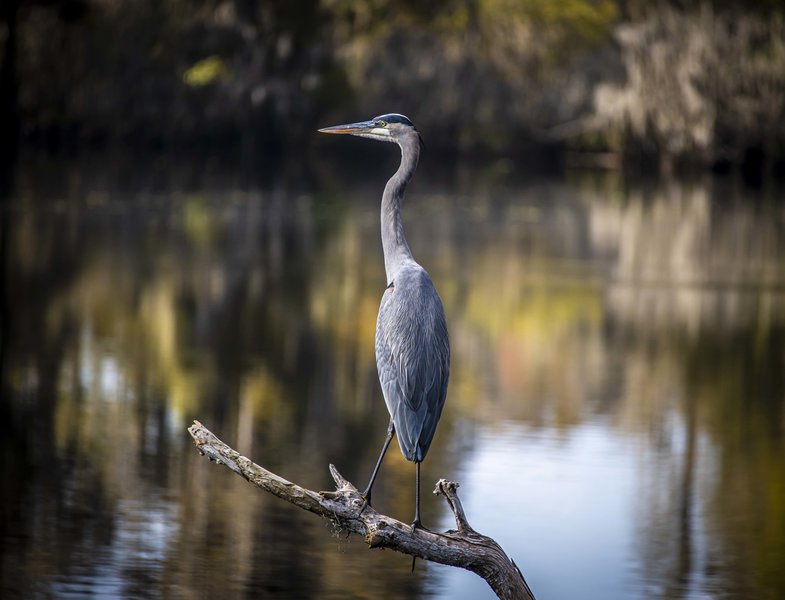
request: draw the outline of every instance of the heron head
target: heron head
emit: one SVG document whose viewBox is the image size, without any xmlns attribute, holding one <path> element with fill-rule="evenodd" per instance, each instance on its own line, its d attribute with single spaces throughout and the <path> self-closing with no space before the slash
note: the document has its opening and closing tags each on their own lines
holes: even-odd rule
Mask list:
<svg viewBox="0 0 785 600">
<path fill-rule="evenodd" d="M 399 143 L 402 138 L 411 135 L 420 136 L 414 125 L 406 116 L 395 113 L 391 113 L 378 116 L 370 120 L 318 129 L 319 132 L 331 134 L 348 134 L 382 141 Z"/>
</svg>

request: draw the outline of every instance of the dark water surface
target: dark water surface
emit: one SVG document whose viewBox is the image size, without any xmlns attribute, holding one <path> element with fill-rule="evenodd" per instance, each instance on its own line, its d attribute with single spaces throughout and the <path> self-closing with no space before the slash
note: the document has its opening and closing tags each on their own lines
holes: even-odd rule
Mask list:
<svg viewBox="0 0 785 600">
<path fill-rule="evenodd" d="M 185 430 L 197 418 L 239 450 L 280 474 L 313 489 L 329 488 L 328 462 L 357 483 L 365 483 L 388 422 L 376 377 L 373 344 L 376 310 L 385 284 L 378 231 L 378 203 L 384 178 L 344 163 L 306 177 L 295 166 L 261 181 L 208 166 L 83 161 L 21 165 L 4 193 L 2 209 L 3 308 L 0 443 L 0 595 L 4 598 L 490 598 L 485 582 L 467 572 L 421 563 L 412 577 L 407 556 L 368 550 L 359 538 L 345 539 L 326 523 L 256 490 L 233 474 L 198 457 Z M 521 567 L 538 598 L 785 598 L 785 204 L 780 190 L 749 191 L 729 179 L 630 185 L 613 175 L 571 175 L 559 180 L 517 180 L 509 164 L 466 175 L 418 176 L 404 207 L 407 233 L 415 255 L 429 270 L 444 300 L 454 350 L 448 406 L 423 471 L 426 493 L 440 476 L 458 481 L 470 523 L 500 542 Z M 379 509 L 408 522 L 413 516 L 413 467 L 395 450 L 389 454 L 374 495 Z M 434 528 L 452 525 L 444 503 L 425 493 L 424 522 Z"/>
</svg>

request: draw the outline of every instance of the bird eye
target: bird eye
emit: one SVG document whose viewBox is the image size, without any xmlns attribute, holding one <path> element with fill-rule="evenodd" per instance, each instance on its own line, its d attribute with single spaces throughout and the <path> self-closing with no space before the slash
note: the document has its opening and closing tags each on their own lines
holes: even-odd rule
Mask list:
<svg viewBox="0 0 785 600">
<path fill-rule="evenodd" d="M 376 125 L 380 127 L 386 127 L 387 123 L 385 121 L 381 120 L 379 121 L 377 121 Z"/>
</svg>

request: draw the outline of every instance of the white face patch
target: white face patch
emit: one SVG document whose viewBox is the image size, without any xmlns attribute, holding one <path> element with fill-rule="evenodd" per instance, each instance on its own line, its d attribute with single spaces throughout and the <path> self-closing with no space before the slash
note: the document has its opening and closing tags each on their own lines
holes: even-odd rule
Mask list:
<svg viewBox="0 0 785 600">
<path fill-rule="evenodd" d="M 390 132 L 387 128 L 374 127 L 370 132 L 371 134 L 383 137 L 390 137 Z"/>
</svg>

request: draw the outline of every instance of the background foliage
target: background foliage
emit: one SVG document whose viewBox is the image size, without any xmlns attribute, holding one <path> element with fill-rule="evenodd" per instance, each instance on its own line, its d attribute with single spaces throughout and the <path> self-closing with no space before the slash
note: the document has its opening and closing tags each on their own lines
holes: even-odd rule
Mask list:
<svg viewBox="0 0 785 600">
<path fill-rule="evenodd" d="M 0 33 L 3 73 L 4 128 L 25 144 L 56 148 L 118 140 L 159 145 L 224 140 L 279 150 L 308 143 L 316 125 L 393 110 L 414 115 L 431 147 L 512 154 L 546 145 L 579 152 L 608 152 L 628 158 L 649 158 L 666 167 L 679 161 L 722 167 L 736 163 L 767 169 L 785 157 L 785 9 L 782 2 L 598 0 L 376 0 L 360 3 L 343 0 L 163 0 L 155 3 L 126 0 L 9 0 L 4 3 Z"/>
</svg>

